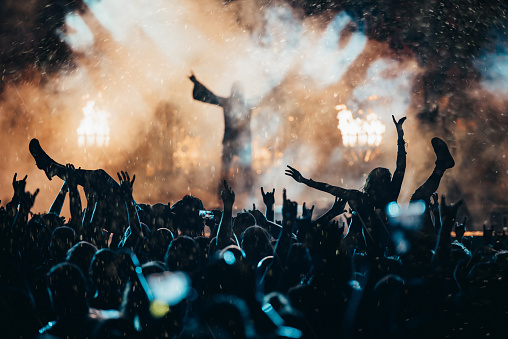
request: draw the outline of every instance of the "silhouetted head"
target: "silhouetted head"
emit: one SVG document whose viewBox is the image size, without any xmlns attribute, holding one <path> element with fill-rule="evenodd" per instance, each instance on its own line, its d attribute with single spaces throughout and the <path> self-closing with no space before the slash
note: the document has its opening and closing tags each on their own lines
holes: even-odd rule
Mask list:
<svg viewBox="0 0 508 339">
<path fill-rule="evenodd" d="M 50 249 L 52 258 L 57 261 L 62 261 L 66 258 L 67 252 L 74 244 L 76 236 L 75 232 L 72 228 L 65 226 L 57 227 L 53 232 L 51 238 Z"/>
<path fill-rule="evenodd" d="M 378 167 L 371 171 L 367 177 L 365 185 L 363 189 L 375 202 L 385 202 L 385 200 L 389 200 L 389 196 L 391 179 L 391 173 L 387 168 Z M 386 201 L 387 204 L 389 201 Z"/>
<path fill-rule="evenodd" d="M 245 252 L 239 247 L 236 245 L 229 245 L 220 251 L 219 255 L 220 259 L 225 261 L 227 265 L 233 265 L 233 264 L 238 262 L 239 263 L 243 262 L 246 256 Z"/>
<path fill-rule="evenodd" d="M 58 227 L 63 226 L 65 222 L 65 218 L 58 215 L 54 213 L 47 213 L 45 214 L 41 214 L 38 221 L 42 223 L 51 230 L 53 230 Z"/>
<path fill-rule="evenodd" d="M 210 258 L 212 258 L 216 253 L 216 252 L 221 250 L 223 248 L 217 248 L 217 237 L 213 237 L 210 241 L 209 239 L 208 249 L 208 253 L 207 257 Z M 226 244 L 229 245 L 237 245 L 237 243 L 235 239 L 230 238 L 228 243 Z"/>
<path fill-rule="evenodd" d="M 175 231 L 173 219 L 174 215 L 171 211 L 170 207 L 166 204 L 158 203 L 152 206 L 148 217 L 143 220 L 148 226 L 152 232 L 158 229 L 162 228 L 166 228 L 172 231 Z"/>
<path fill-rule="evenodd" d="M 53 267 L 48 274 L 47 284 L 52 307 L 58 317 L 75 316 L 82 316 L 86 315 L 88 311 L 87 296 L 87 291 L 84 277 L 81 271 L 76 265 L 68 263 L 62 263 Z"/>
<path fill-rule="evenodd" d="M 308 274 L 311 269 L 312 265 L 311 258 L 308 251 L 301 243 L 295 243 L 291 245 L 290 254 L 287 259 L 286 264 L 287 275 L 286 279 L 291 286 L 295 286 Z"/>
<path fill-rule="evenodd" d="M 200 254 L 199 245 L 191 237 L 185 236 L 181 236 L 174 239 L 166 251 L 165 260 L 166 265 L 170 271 L 183 271 L 189 274 L 191 274 L 200 268 Z"/>
<path fill-rule="evenodd" d="M 260 226 L 265 227 L 267 222 L 266 216 L 260 211 L 260 210 L 257 209 L 249 211 L 250 214 L 254 216 L 256 222 L 255 224 Z"/>
<path fill-rule="evenodd" d="M 38 215 L 31 218 L 23 232 L 22 250 L 19 252 L 22 254 L 24 266 L 35 268 L 41 266 L 46 260 L 50 258 L 49 251 L 49 247 L 52 231 L 41 222 Z"/>
<path fill-rule="evenodd" d="M 92 259 L 97 251 L 97 247 L 88 242 L 84 241 L 80 241 L 70 249 L 67 253 L 66 261 L 70 263 L 74 264 L 80 268 L 85 278 L 89 275 L 90 266 Z"/>
<path fill-rule="evenodd" d="M 119 275 L 118 266 L 118 259 L 116 255 L 112 250 L 108 249 L 101 249 L 95 253 L 90 265 L 90 277 L 98 289 L 109 289 L 113 290 L 118 287 L 121 283 Z"/>
<path fill-rule="evenodd" d="M 147 262 L 142 265 L 142 269 L 143 275 L 147 276 L 151 274 L 158 273 L 162 273 L 166 271 L 167 271 L 167 269 L 164 263 L 159 261 L 151 261 Z"/>
<path fill-rule="evenodd" d="M 243 233 L 241 237 L 241 248 L 245 251 L 248 262 L 255 265 L 263 258 L 273 252 L 270 241 L 270 237 L 266 230 L 259 226 L 251 226 L 246 229 Z"/>
<path fill-rule="evenodd" d="M 143 239 L 142 254 L 146 256 L 146 260 L 164 261 L 164 257 L 166 253 L 168 247 L 174 239 L 173 233 L 169 229 L 165 228 L 160 228 L 155 231 L 149 234 Z"/>
<path fill-rule="evenodd" d="M 249 320 L 250 316 L 249 309 L 244 300 L 231 295 L 225 295 L 221 294 L 213 297 L 206 301 L 196 314 L 194 321 L 195 326 L 186 326 L 180 337 L 184 339 L 191 338 L 250 338 L 254 337 L 255 330 Z"/>
<path fill-rule="evenodd" d="M 171 209 L 175 214 L 174 219 L 175 227 L 179 229 L 182 234 L 191 236 L 193 237 L 201 235 L 204 233 L 204 221 L 199 215 L 199 210 L 204 210 L 203 204 L 201 200 L 195 197 L 187 195 L 172 206 Z"/>
<path fill-rule="evenodd" d="M 247 212 L 243 212 L 245 213 L 240 213 L 234 218 L 233 223 L 233 230 L 238 238 L 242 235 L 242 234 L 248 227 L 256 225 L 256 221 L 255 217 L 251 214 Z"/>
<path fill-rule="evenodd" d="M 11 285 L 7 285 L 0 289 L 0 303 L 2 310 L 2 315 L 0 318 L 0 325 L 2 329 L 2 337 L 10 338 L 33 337 L 41 325 L 37 315 L 35 301 L 29 291 L 25 289 Z"/>
</svg>

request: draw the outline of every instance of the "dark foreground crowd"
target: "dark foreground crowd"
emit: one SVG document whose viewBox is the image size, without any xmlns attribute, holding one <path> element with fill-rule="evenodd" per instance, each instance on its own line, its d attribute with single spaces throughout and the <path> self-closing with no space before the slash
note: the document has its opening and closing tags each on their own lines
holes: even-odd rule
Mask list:
<svg viewBox="0 0 508 339">
<path fill-rule="evenodd" d="M 464 225 L 455 221 L 460 202 L 450 206 L 435 194 L 444 172 L 455 165 L 445 143 L 436 137 L 432 141 L 437 160 L 429 179 L 413 194 L 410 210 L 396 205 L 405 170 L 405 150 L 402 127 L 403 119 L 394 122 L 398 133 L 397 168 L 393 174 L 385 168 L 374 168 L 361 190 L 346 189 L 305 178 L 297 169 L 288 166 L 286 174 L 298 182 L 336 196 L 334 204 L 322 216 L 313 216 L 313 209 L 303 204 L 303 212 L 298 216 L 297 202 L 290 200 L 291 186 L 281 194 L 283 209 L 281 222 L 274 220 L 275 190 L 261 192 L 266 212 L 255 209 L 233 215 L 234 191 L 225 181 L 221 196 L 224 209 L 207 211 L 198 197 L 186 196 L 172 206 L 165 204 L 139 204 L 133 198 L 135 178 L 124 172 L 118 173 L 118 182 L 101 170 L 84 170 L 56 163 L 43 150 L 35 138 L 30 143 L 30 151 L 39 167 L 49 178 L 60 177 L 64 185 L 47 213 L 34 215 L 30 212 L 38 193 L 25 191 L 26 179 L 13 178 L 13 199 L 0 209 L 0 338 L 369 338 L 506 338 L 508 333 L 504 323 L 508 309 L 507 277 L 508 255 L 501 238 L 486 228 L 481 243 L 473 247 L 470 239 L 464 236 Z M 71 218 L 67 221 L 59 215 L 68 194 Z M 336 218 L 345 212 L 347 202 L 351 208 L 348 228 Z M 86 194 L 86 208 L 82 208 L 78 189 L 80 185 Z M 205 226 L 210 228 L 210 237 L 205 237 Z"/>
</svg>

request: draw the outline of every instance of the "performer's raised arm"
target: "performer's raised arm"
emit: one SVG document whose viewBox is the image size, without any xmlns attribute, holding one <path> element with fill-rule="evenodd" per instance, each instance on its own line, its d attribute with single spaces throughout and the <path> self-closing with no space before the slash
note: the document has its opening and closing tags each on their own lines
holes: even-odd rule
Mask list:
<svg viewBox="0 0 508 339">
<path fill-rule="evenodd" d="M 193 94 L 193 98 L 200 101 L 216 105 L 221 106 L 224 101 L 224 98 L 216 96 L 215 94 L 208 89 L 196 79 L 196 78 L 193 73 L 189 78 L 194 84 Z"/>
<path fill-rule="evenodd" d="M 296 181 L 304 184 L 310 187 L 333 195 L 341 199 L 348 200 L 358 198 L 362 193 L 356 190 L 346 189 L 339 187 L 330 185 L 326 183 L 318 182 L 306 178 L 302 176 L 300 172 L 294 168 L 288 165 L 285 174 L 291 177 Z"/>
<path fill-rule="evenodd" d="M 400 192 L 405 172 L 406 166 L 406 159 L 405 142 L 403 138 L 404 132 L 402 126 L 403 123 L 406 119 L 406 117 L 401 118 L 398 122 L 392 114 L 393 121 L 396 127 L 398 137 L 397 142 L 398 147 L 396 165 L 396 169 L 392 177 L 391 184 L 393 195 L 392 199 L 396 202 Z"/>
</svg>

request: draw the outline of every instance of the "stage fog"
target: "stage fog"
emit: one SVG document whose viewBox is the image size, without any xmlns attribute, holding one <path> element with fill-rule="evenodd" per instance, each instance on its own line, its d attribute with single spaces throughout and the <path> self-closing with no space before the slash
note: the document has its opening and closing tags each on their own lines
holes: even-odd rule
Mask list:
<svg viewBox="0 0 508 339">
<path fill-rule="evenodd" d="M 283 173 L 287 164 L 298 168 L 306 177 L 348 188 L 361 188 L 369 171 L 380 166 L 395 170 L 396 133 L 392 118 L 408 117 L 404 125 L 408 157 L 406 173 L 399 202 L 404 204 L 432 170 L 435 158 L 430 141 L 436 135 L 448 142 L 457 166 L 445 174 L 439 192 L 453 200 L 463 198 L 472 217 L 469 222 L 480 228 L 496 209 L 501 214 L 506 203 L 507 161 L 505 97 L 508 89 L 506 39 L 490 27 L 465 25 L 484 38 L 471 60 L 442 63 L 453 50 L 441 42 L 438 54 L 421 56 L 413 41 L 428 43 L 429 37 L 407 38 L 394 47 L 394 39 L 378 37 L 380 23 L 373 14 L 360 17 L 346 8 L 310 12 L 282 1 L 155 1 L 85 0 L 79 7 L 66 9 L 61 23 L 43 29 L 56 38 L 54 44 L 45 43 L 46 61 L 63 53 L 66 57 L 48 67 L 41 62 L 17 62 L 4 56 L 0 106 L 1 136 L 3 155 L 0 174 L 1 201 L 6 203 L 12 195 L 11 177 L 28 175 L 28 189 L 41 188 L 34 211 L 48 211 L 63 182 L 56 177 L 51 181 L 38 169 L 28 150 L 29 141 L 35 137 L 54 160 L 89 169 L 102 168 L 114 178 L 119 170 L 135 174 L 134 197 L 137 202 L 173 204 L 187 194 L 199 197 L 207 209 L 220 206 L 222 138 L 225 132 L 222 108 L 193 100 L 193 84 L 188 78 L 193 74 L 218 96 L 230 96 L 233 83 L 240 82 L 246 99 L 256 102 L 251 118 L 252 170 L 254 181 L 250 189 L 238 187 L 236 209 L 252 209 L 252 202 L 264 210 L 260 189 L 276 189 L 277 205 L 281 204 L 283 187 L 291 199 L 326 209 L 333 201 L 333 197 L 297 184 Z M 28 19 L 14 23 L 13 34 L 3 34 L 6 50 L 18 56 L 38 48 L 36 29 L 40 26 L 39 1 L 26 5 L 4 5 L 9 12 Z M 67 204 L 63 214 L 69 216 Z"/>
</svg>

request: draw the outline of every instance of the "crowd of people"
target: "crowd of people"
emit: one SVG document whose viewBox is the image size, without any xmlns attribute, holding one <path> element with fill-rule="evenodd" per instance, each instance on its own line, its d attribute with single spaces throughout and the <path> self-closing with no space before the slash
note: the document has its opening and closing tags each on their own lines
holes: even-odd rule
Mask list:
<svg viewBox="0 0 508 339">
<path fill-rule="evenodd" d="M 223 209 L 207 211 L 198 197 L 186 196 L 174 204 L 144 204 L 134 201 L 135 177 L 120 171 L 117 182 L 102 170 L 84 170 L 57 163 L 45 153 L 35 138 L 28 145 L 37 165 L 51 179 L 57 177 L 63 180 L 63 186 L 46 214 L 32 214 L 31 210 L 39 192 L 26 191 L 27 176 L 20 180 L 15 173 L 12 183 L 13 199 L 0 209 L 1 244 L 0 295 L 0 338 L 354 338 L 505 337 L 502 318 L 508 310 L 504 292 L 508 255 L 502 238 L 494 236 L 492 228 L 484 228 L 483 240 L 474 246 L 464 234 L 464 223 L 455 222 L 460 203 L 450 205 L 436 193 L 444 172 L 454 167 L 454 161 L 445 142 L 438 138 L 431 140 L 437 160 L 428 180 L 412 195 L 411 202 L 421 207 L 408 218 L 401 218 L 401 208 L 397 204 L 406 166 L 403 119 L 394 120 L 399 140 L 396 169 L 393 174 L 386 168 L 374 168 L 362 189 L 346 189 L 306 178 L 297 169 L 287 166 L 286 174 L 297 182 L 333 195 L 336 200 L 327 212 L 317 217 L 304 201 L 301 216 L 296 201 L 290 200 L 291 186 L 282 192 L 282 221 L 275 220 L 276 190 L 260 190 L 265 207 L 264 212 L 255 208 L 234 215 L 235 192 L 224 180 L 222 193 Z M 67 220 L 60 216 L 68 194 L 71 218 Z M 337 218 L 345 212 L 348 203 L 350 209 L 348 227 Z M 84 209 L 77 189 L 81 186 L 85 193 L 87 205 Z"/>
</svg>

